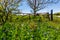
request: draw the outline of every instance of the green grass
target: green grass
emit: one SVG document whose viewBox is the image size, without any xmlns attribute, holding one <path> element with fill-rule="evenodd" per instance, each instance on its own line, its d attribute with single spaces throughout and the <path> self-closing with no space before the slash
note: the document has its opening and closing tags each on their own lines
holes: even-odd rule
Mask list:
<svg viewBox="0 0 60 40">
<path fill-rule="evenodd" d="M 42 16 L 38 16 L 34 18 L 33 16 L 30 16 L 30 20 L 28 16 L 18 16 L 14 15 L 16 16 L 12 16 L 11 22 L 8 20 L 5 24 L 0 26 L 0 40 L 60 40 L 60 27 L 59 23 L 58 25 L 59 21 L 56 22 L 55 20 L 60 20 L 56 18 L 55 17 L 54 21 L 48 21 L 48 19 L 47 19 Z"/>
</svg>

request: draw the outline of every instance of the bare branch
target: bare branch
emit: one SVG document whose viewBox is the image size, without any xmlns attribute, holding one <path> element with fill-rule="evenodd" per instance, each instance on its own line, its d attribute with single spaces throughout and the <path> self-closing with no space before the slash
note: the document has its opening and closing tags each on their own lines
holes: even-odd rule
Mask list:
<svg viewBox="0 0 60 40">
<path fill-rule="evenodd" d="M 47 5 L 48 4 L 54 4 L 59 2 L 60 0 L 27 0 L 29 5 L 33 10 L 34 11 L 36 12 L 40 10 L 45 8 Z"/>
</svg>

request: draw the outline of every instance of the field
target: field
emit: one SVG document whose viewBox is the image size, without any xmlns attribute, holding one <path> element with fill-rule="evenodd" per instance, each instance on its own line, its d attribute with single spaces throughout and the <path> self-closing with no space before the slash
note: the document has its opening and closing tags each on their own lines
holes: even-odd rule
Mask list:
<svg viewBox="0 0 60 40">
<path fill-rule="evenodd" d="M 20 15 L 16 16 L 18 15 L 13 15 L 9 17 L 9 21 L 8 19 L 4 24 L 5 25 L 0 25 L 0 40 L 60 40 L 60 18 L 55 17 L 55 14 L 54 16 L 54 20 L 53 21 L 49 21 L 46 17 L 45 19 L 43 16 L 40 16 L 42 15 L 34 17 L 33 15 L 27 16 L 29 15 L 23 16 L 18 16 Z"/>
</svg>

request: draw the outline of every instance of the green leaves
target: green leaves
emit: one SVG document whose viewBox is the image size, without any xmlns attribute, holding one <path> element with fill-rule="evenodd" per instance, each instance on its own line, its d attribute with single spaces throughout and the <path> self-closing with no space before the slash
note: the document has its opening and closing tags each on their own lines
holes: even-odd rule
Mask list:
<svg viewBox="0 0 60 40">
<path fill-rule="evenodd" d="M 60 29 L 58 28 L 57 30 L 57 27 L 53 27 L 53 26 L 48 23 L 50 22 L 47 22 L 43 21 L 45 22 L 41 21 L 43 22 L 38 21 L 39 19 L 38 15 L 37 17 L 33 19 L 32 15 L 30 20 L 26 18 L 28 18 L 28 16 L 25 16 L 21 18 L 21 16 L 17 16 L 13 15 L 12 18 L 12 22 L 8 21 L 3 25 L 0 27 L 0 40 L 59 40 L 60 38 Z M 20 19 L 21 19 L 21 20 L 20 21 Z M 23 21 L 23 19 L 24 19 L 24 20 Z M 25 19 L 26 19 L 26 20 L 25 21 Z M 27 21 L 28 20 L 30 21 Z M 53 23 L 52 22 L 52 24 L 53 24 Z"/>
</svg>

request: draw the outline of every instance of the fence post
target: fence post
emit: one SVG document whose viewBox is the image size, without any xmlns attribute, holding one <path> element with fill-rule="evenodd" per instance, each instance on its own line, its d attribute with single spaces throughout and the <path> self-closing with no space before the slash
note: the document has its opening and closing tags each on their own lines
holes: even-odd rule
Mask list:
<svg viewBox="0 0 60 40">
<path fill-rule="evenodd" d="M 48 11 L 47 13 L 47 17 L 49 21 L 50 20 L 50 16 Z"/>
<path fill-rule="evenodd" d="M 51 11 L 51 21 L 53 21 L 53 8 Z"/>
</svg>

